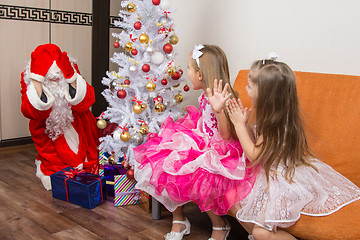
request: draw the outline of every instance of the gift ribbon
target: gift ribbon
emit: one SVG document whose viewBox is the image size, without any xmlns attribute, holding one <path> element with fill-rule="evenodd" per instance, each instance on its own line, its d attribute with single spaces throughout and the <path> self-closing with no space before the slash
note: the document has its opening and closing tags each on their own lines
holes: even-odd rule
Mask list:
<svg viewBox="0 0 360 240">
<path fill-rule="evenodd" d="M 132 34 L 130 34 L 130 38 L 132 42 L 134 42 L 138 39 L 136 38 L 132 38 Z"/>
<path fill-rule="evenodd" d="M 172 13 L 169 11 L 164 11 L 165 15 L 166 13 L 166 18 L 168 18 L 168 14 Z"/>
<path fill-rule="evenodd" d="M 115 182 L 113 181 L 106 181 L 106 184 L 109 185 L 115 185 Z"/>
<path fill-rule="evenodd" d="M 136 194 L 134 198 L 135 201 L 138 201 L 139 197 L 139 191 L 137 190 L 133 190 L 135 191 L 121 192 L 117 192 L 115 193 L 115 197 L 121 197 L 126 195 L 135 194 Z"/>
<path fill-rule="evenodd" d="M 142 101 L 138 100 L 133 94 L 133 98 L 132 101 L 135 102 L 140 105 L 142 104 Z"/>
<path fill-rule="evenodd" d="M 141 124 L 146 126 L 147 125 L 145 121 L 139 120 L 138 120 Z"/>
<path fill-rule="evenodd" d="M 150 199 L 150 195 L 140 190 L 139 191 L 140 193 L 148 199 Z"/>
<path fill-rule="evenodd" d="M 173 60 L 169 62 L 167 66 L 167 67 L 171 66 L 174 61 L 175 60 Z"/>
<path fill-rule="evenodd" d="M 64 175 L 67 176 L 64 183 L 65 183 L 65 188 L 66 192 L 67 202 L 69 202 L 69 198 L 68 189 L 67 180 L 70 179 L 74 178 L 75 176 L 80 174 L 81 173 L 85 173 L 85 171 L 83 170 L 79 171 L 79 169 L 72 170 L 72 168 L 70 171 L 66 171 L 62 170 L 63 173 L 64 171 Z M 101 201 L 103 204 L 103 192 L 102 188 L 101 179 L 98 178 L 94 176 L 88 176 L 84 175 L 84 177 L 87 177 L 97 179 L 99 181 L 101 194 Z"/>
<path fill-rule="evenodd" d="M 102 112 L 100 116 L 98 117 L 95 118 L 97 119 L 103 119 L 103 117 L 105 113 L 106 112 Z"/>
</svg>

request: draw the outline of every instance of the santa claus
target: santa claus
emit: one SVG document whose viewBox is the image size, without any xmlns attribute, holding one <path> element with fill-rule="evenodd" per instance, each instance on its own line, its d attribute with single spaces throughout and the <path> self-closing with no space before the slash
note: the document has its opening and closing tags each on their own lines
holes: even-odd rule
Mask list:
<svg viewBox="0 0 360 240">
<path fill-rule="evenodd" d="M 95 100 L 93 87 L 88 84 L 80 74 L 76 63 L 68 57 L 66 52 L 62 52 L 59 47 L 53 44 L 45 44 L 37 47 L 31 55 L 31 60 L 29 64 L 21 75 L 21 85 L 22 103 L 21 110 L 24 116 L 30 119 L 29 128 L 31 135 L 38 153 L 35 163 L 37 167 L 37 171 L 36 176 L 40 178 L 45 189 L 51 190 L 50 175 L 67 167 L 72 167 L 85 170 L 86 171 L 96 173 L 98 161 L 98 152 L 97 147 L 99 143 L 95 118 L 89 109 Z"/>
</svg>

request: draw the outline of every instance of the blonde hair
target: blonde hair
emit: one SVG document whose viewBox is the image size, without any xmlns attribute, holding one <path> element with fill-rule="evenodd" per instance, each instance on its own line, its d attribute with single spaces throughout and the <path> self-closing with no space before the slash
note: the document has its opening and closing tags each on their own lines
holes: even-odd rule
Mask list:
<svg viewBox="0 0 360 240">
<path fill-rule="evenodd" d="M 256 126 L 257 136 L 263 135 L 263 142 L 257 147 L 261 147 L 260 155 L 253 161 L 253 165 L 261 165 L 265 170 L 268 181 L 269 179 L 270 168 L 273 166 L 278 167 L 280 163 L 285 167 L 285 179 L 292 182 L 296 167 L 302 165 L 312 166 L 316 171 L 316 167 L 310 163 L 313 156 L 309 149 L 305 133 L 302 122 L 297 93 L 296 78 L 289 66 L 284 63 L 270 60 L 254 62 L 249 72 L 249 79 L 257 86 L 256 115 Z"/>
<path fill-rule="evenodd" d="M 229 86 L 228 91 L 232 94 L 231 98 L 237 98 L 238 94 L 239 93 L 235 92 L 231 86 L 229 70 L 227 58 L 223 50 L 219 47 L 215 45 L 205 45 L 200 51 L 204 54 L 199 57 L 199 62 L 200 68 L 197 64 L 195 59 L 191 59 L 191 63 L 195 70 L 201 71 L 205 88 L 209 88 L 213 91 L 214 83 L 215 78 L 219 80 L 222 79 L 223 81 L 222 86 L 223 88 L 227 82 Z M 237 138 L 236 133 L 225 106 L 223 108 L 226 117 L 231 127 L 232 136 L 235 140 Z"/>
</svg>

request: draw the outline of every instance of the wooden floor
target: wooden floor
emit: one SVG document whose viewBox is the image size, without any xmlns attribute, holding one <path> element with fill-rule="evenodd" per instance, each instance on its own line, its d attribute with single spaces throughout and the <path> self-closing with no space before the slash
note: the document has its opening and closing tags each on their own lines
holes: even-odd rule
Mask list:
<svg viewBox="0 0 360 240">
<path fill-rule="evenodd" d="M 51 191 L 46 191 L 39 180 L 35 175 L 36 168 L 34 162 L 37 153 L 35 147 L 31 144 L 17 147 L 0 148 L 0 240 L 27 239 L 72 239 L 81 240 L 102 239 L 157 240 L 164 239 L 163 235 L 169 231 L 171 226 L 171 214 L 164 209 L 161 220 L 151 220 L 151 213 L 146 212 L 138 206 L 115 207 L 110 200 L 91 210 L 68 203 L 57 199 L 53 199 Z M 196 204 L 189 204 L 184 207 L 185 214 L 192 224 L 191 234 L 183 239 L 190 240 L 207 240 L 211 233 L 211 223 L 207 215 L 200 212 Z M 229 239 L 247 240 L 247 234 L 233 218 L 227 216 L 232 228 Z"/>
</svg>

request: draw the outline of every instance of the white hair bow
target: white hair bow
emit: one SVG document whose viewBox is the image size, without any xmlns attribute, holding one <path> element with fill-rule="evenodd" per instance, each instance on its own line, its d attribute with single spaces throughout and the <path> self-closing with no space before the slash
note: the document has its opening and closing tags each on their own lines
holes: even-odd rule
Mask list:
<svg viewBox="0 0 360 240">
<path fill-rule="evenodd" d="M 192 57 L 195 61 L 196 59 L 196 62 L 199 68 L 200 68 L 199 57 L 201 57 L 203 54 L 200 50 L 204 48 L 205 47 L 201 44 L 197 44 L 199 45 L 195 45 L 195 47 L 192 52 Z"/>
<path fill-rule="evenodd" d="M 276 61 L 279 57 L 279 55 L 275 52 L 270 52 L 267 56 L 267 57 L 263 59 L 263 65 L 265 64 L 265 60 L 271 60 Z"/>
</svg>

